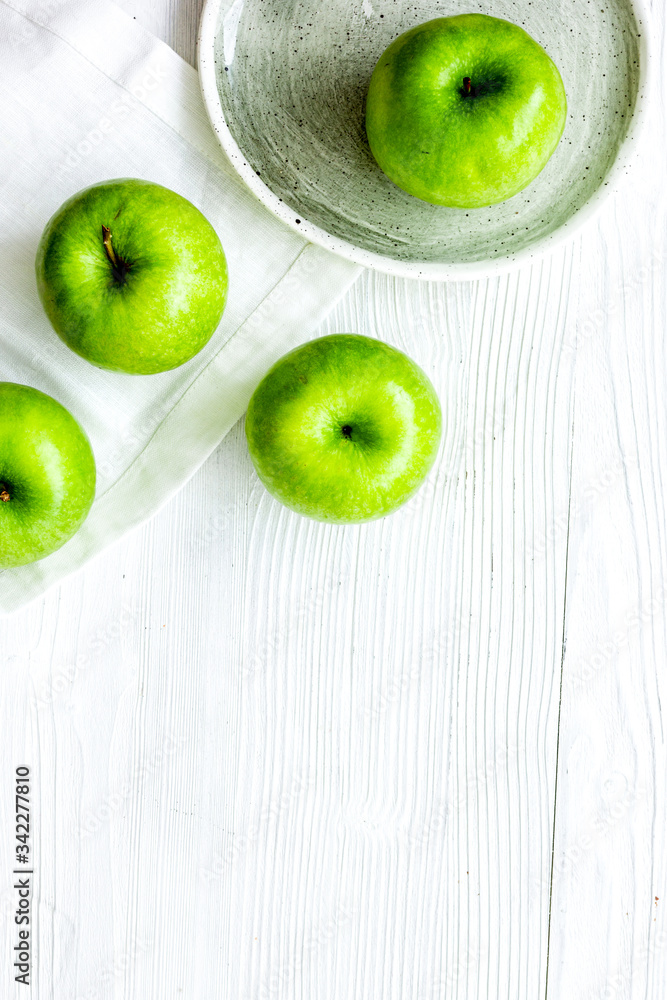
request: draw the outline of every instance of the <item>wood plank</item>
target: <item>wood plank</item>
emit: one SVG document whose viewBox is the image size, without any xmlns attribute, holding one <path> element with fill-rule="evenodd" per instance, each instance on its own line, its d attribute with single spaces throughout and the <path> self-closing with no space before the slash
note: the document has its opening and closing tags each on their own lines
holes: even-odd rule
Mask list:
<svg viewBox="0 0 667 1000">
<path fill-rule="evenodd" d="M 596 227 L 585 233 L 581 263 L 583 292 L 577 325 L 569 347 L 576 350 L 575 430 L 567 616 L 554 865 L 549 997 L 597 1000 L 663 997 L 667 990 L 667 936 L 664 923 L 667 760 L 664 729 L 666 633 L 667 541 L 665 531 L 665 485 L 667 481 L 667 445 L 662 388 L 667 377 L 664 342 L 666 242 L 663 169 L 656 171 L 665 143 L 664 103 L 657 103 L 639 163 Z M 664 10 L 656 11 L 655 38 L 661 40 L 660 58 L 664 58 Z"/>
</svg>

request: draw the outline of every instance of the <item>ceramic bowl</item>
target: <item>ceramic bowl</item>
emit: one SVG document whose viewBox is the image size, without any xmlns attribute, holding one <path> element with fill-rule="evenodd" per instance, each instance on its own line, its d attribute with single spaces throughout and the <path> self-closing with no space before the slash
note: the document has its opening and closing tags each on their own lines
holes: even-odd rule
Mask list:
<svg viewBox="0 0 667 1000">
<path fill-rule="evenodd" d="M 629 167 L 646 104 L 648 18 L 640 0 L 421 0 L 206 0 L 201 20 L 198 52 L 200 79 L 206 107 L 219 140 L 241 177 L 270 210 L 310 240 L 362 264 L 395 274 L 434 279 L 479 277 L 538 256 L 568 236 L 595 212 Z M 550 55 L 561 71 L 568 99 L 568 117 L 563 137 L 546 167 L 523 193 L 490 208 L 464 210 L 433 206 L 404 193 L 383 174 L 372 157 L 364 131 L 364 101 L 372 70 L 386 46 L 408 28 L 431 18 L 473 11 L 485 13 L 519 23 Z"/>
</svg>

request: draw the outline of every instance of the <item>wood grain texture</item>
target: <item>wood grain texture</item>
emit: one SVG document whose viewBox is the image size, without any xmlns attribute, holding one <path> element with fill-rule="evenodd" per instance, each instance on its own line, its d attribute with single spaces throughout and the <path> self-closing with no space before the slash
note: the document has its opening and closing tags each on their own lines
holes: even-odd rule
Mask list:
<svg viewBox="0 0 667 1000">
<path fill-rule="evenodd" d="M 583 242 L 580 263 L 583 293 L 570 347 L 576 355 L 575 430 L 567 608 L 567 650 L 564 662 L 558 809 L 555 849 L 550 995 L 586 1000 L 664 996 L 667 991 L 667 937 L 664 918 L 666 896 L 665 835 L 667 820 L 665 724 L 667 641 L 665 614 L 667 591 L 667 539 L 665 533 L 665 487 L 667 483 L 667 440 L 665 434 L 665 266 L 667 262 L 664 177 L 652 151 L 665 143 L 664 90 L 662 104 L 657 101 L 642 160 L 622 194 Z M 655 36 L 662 62 L 664 11 L 656 10 Z"/>
<path fill-rule="evenodd" d="M 384 338 L 411 354 L 433 378 L 443 403 L 445 430 L 439 461 L 424 489 L 392 519 L 356 528 L 315 525 L 277 506 L 251 470 L 241 422 L 167 509 L 45 598 L 0 625 L 2 719 L 0 821 L 3 843 L 11 830 L 11 775 L 25 761 L 34 768 L 34 846 L 38 866 L 33 997 L 76 1000 L 152 1000 L 156 998 L 470 1000 L 611 1000 L 662 1000 L 666 992 L 664 728 L 667 444 L 664 401 L 665 236 L 664 164 L 655 151 L 635 183 L 581 239 L 535 267 L 480 284 L 419 284 L 367 273 L 318 332 L 354 331 Z M 191 58 L 195 24 L 191 7 L 125 0 L 123 5 Z M 26 996 L 8 977 L 14 898 L 6 864 L 0 874 L 1 996 Z M 655 149 L 664 149 L 664 104 L 656 107 Z"/>
<path fill-rule="evenodd" d="M 423 491 L 402 511 L 386 521 L 351 529 L 313 524 L 282 509 L 268 497 L 251 470 L 240 426 L 170 508 L 80 576 L 12 623 L 17 672 L 40 691 L 37 704 L 16 720 L 20 746 L 28 719 L 39 734 L 41 932 L 55 947 L 40 949 L 40 978 L 59 995 L 142 998 L 192 991 L 195 996 L 281 997 L 533 995 L 544 989 L 556 717 L 564 580 L 564 538 L 548 533 L 555 513 L 567 502 L 571 365 L 561 363 L 573 269 L 571 250 L 531 271 L 478 285 L 416 285 L 368 273 L 322 328 L 380 335 L 413 355 L 433 378 L 444 404 L 446 429 L 439 464 Z M 27 629 L 35 635 L 34 666 L 25 663 L 20 644 Z"/>
</svg>

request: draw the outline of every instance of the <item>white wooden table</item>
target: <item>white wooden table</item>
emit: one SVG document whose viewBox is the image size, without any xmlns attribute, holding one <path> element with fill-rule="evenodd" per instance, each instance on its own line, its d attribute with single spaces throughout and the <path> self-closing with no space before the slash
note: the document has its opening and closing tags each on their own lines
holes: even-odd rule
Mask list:
<svg viewBox="0 0 667 1000">
<path fill-rule="evenodd" d="M 365 273 L 320 331 L 354 331 L 381 336 L 412 354 L 434 378 L 443 401 L 446 427 L 442 460 L 427 487 L 403 511 L 381 523 L 344 529 L 299 520 L 269 499 L 253 473 L 240 423 L 168 509 L 68 582 L 0 626 L 2 864 L 11 865 L 11 794 L 15 766 L 28 762 L 34 771 L 34 846 L 38 868 L 33 998 L 63 1000 L 451 1000 L 663 1000 L 667 992 L 667 760 L 663 708 L 667 703 L 667 587 L 666 235 L 664 98 L 651 129 L 654 148 L 596 225 L 543 263 L 488 282 L 431 286 Z M 123 0 L 124 7 L 193 62 L 199 0 Z M 14 893 L 0 899 L 2 998 L 30 992 L 11 983 Z M 656 4 L 654 38 L 662 45 L 665 10 Z"/>
</svg>

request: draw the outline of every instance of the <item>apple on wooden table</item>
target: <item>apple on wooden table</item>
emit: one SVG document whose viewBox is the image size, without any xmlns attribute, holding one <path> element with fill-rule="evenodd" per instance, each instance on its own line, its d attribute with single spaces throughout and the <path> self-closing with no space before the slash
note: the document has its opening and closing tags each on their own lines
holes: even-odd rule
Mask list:
<svg viewBox="0 0 667 1000">
<path fill-rule="evenodd" d="M 433 204 L 461 208 L 477 208 L 502 202 L 524 189 L 540 173 L 558 145 L 566 121 L 567 101 L 559 70 L 544 49 L 516 24 L 483 14 L 475 13 L 432 19 L 400 35 L 384 52 L 373 71 L 367 96 L 366 131 L 372 153 L 387 177 L 408 193 Z"/>
<path fill-rule="evenodd" d="M 199 210 L 186 199 L 161 185 L 138 179 L 121 179 L 103 182 L 83 190 L 64 203 L 47 224 L 39 245 L 36 262 L 38 290 L 43 306 L 56 332 L 69 347 L 98 367 L 134 374 L 151 374 L 172 369 L 188 361 L 203 348 L 217 328 L 226 303 L 228 276 L 225 254 L 215 230 Z"/>
<path fill-rule="evenodd" d="M 418 490 L 434 461 L 441 434 L 441 410 L 435 390 L 423 370 L 404 353 L 381 341 L 356 334 L 334 334 L 308 342 L 285 355 L 272 367 L 252 395 L 246 418 L 246 434 L 251 457 L 261 481 L 273 496 L 294 511 L 318 520 L 344 524 L 373 520 L 395 511 Z"/>
<path fill-rule="evenodd" d="M 0 569 L 23 565 L 40 559 L 62 546 L 80 527 L 87 515 L 94 498 L 96 475 L 94 456 L 86 434 L 68 410 L 51 397 L 29 386 L 4 382 L 0 386 Z"/>
</svg>

